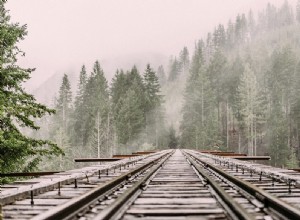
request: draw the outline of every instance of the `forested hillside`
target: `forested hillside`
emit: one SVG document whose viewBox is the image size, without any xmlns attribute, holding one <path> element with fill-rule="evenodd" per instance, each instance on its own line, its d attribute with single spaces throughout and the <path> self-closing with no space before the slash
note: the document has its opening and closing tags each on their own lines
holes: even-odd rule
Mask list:
<svg viewBox="0 0 300 220">
<path fill-rule="evenodd" d="M 189 68 L 189 73 L 184 94 L 184 103 L 182 111 L 183 117 L 180 125 L 181 147 L 194 147 L 198 149 L 214 149 L 231 150 L 247 153 L 251 155 L 271 155 L 273 164 L 277 166 L 298 166 L 299 150 L 299 100 L 299 85 L 300 73 L 299 52 L 300 34 L 299 30 L 300 12 L 300 3 L 298 2 L 296 10 L 289 5 L 287 0 L 279 9 L 269 3 L 265 9 L 256 16 L 250 10 L 247 15 L 243 14 L 238 15 L 234 21 L 229 21 L 227 25 L 218 25 L 212 33 L 208 33 L 207 38 L 200 40 L 196 43 Z"/>
<path fill-rule="evenodd" d="M 300 88 L 300 29 L 300 1 L 295 9 L 286 1 L 279 9 L 269 3 L 264 10 L 256 14 L 250 10 L 248 14 L 240 14 L 226 24 L 219 24 L 206 38 L 198 40 L 191 53 L 185 46 L 177 56 L 172 56 L 168 66 L 160 66 L 156 71 L 148 64 L 144 70 L 139 70 L 134 66 L 129 70 L 117 70 L 112 82 L 109 84 L 99 62 L 96 61 L 92 70 L 88 70 L 82 65 L 76 94 L 72 94 L 67 74 L 63 77 L 55 104 L 57 114 L 43 123 L 43 135 L 54 141 L 65 150 L 67 159 L 59 161 L 61 169 L 70 166 L 73 157 L 106 157 L 116 153 L 127 153 L 137 150 L 172 148 L 178 147 L 185 148 L 230 150 L 251 155 L 271 155 L 273 165 L 279 166 L 298 167 L 300 151 L 300 100 L 299 96 Z"/>
</svg>

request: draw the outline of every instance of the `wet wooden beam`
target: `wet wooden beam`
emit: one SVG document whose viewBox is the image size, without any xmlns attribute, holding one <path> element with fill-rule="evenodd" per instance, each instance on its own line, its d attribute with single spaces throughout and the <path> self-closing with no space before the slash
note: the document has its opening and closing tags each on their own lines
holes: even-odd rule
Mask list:
<svg viewBox="0 0 300 220">
<path fill-rule="evenodd" d="M 221 153 L 217 152 L 219 153 L 210 153 L 210 154 L 218 156 L 247 156 L 247 154 L 239 153 L 224 152 L 219 152 Z"/>
<path fill-rule="evenodd" d="M 65 171 L 49 171 L 45 172 L 24 172 L 8 173 L 0 173 L 0 177 L 17 177 L 34 176 L 39 176 L 52 175 L 58 173 L 63 172 Z"/>
<path fill-rule="evenodd" d="M 156 153 L 156 151 L 138 151 L 140 152 L 135 152 L 131 154 L 138 155 L 145 155 L 149 154 Z"/>
<path fill-rule="evenodd" d="M 236 152 L 230 151 L 226 152 L 224 151 L 210 150 L 199 150 L 200 153 L 206 153 L 210 154 L 215 153 L 234 153 Z"/>
<path fill-rule="evenodd" d="M 300 172 L 300 168 L 291 168 L 293 169 L 289 169 L 287 170 L 292 170 L 298 172 Z"/>
<path fill-rule="evenodd" d="M 128 155 L 113 155 L 113 158 L 122 158 L 122 159 L 131 157 L 140 156 L 136 154 L 130 154 Z"/>
<path fill-rule="evenodd" d="M 228 156 L 229 158 L 241 160 L 269 160 L 272 158 L 269 156 Z"/>
<path fill-rule="evenodd" d="M 75 158 L 74 161 L 77 162 L 112 162 L 117 161 L 122 159 L 124 158 Z"/>
</svg>

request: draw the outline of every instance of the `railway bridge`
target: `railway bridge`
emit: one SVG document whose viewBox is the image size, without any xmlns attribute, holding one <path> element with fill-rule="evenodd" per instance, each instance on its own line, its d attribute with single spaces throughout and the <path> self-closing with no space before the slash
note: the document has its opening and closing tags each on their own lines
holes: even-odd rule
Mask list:
<svg viewBox="0 0 300 220">
<path fill-rule="evenodd" d="M 231 152 L 203 152 L 185 149 L 180 150 L 165 150 L 154 152 L 138 152 L 132 155 L 118 155 L 112 158 L 80 158 L 76 161 L 95 161 L 96 165 L 68 171 L 55 173 L 35 173 L 38 177 L 16 182 L 2 186 L 0 195 L 1 207 L 1 219 L 32 219 L 36 220 L 47 219 L 81 219 L 120 219 L 129 220 L 142 219 L 151 220 L 218 219 L 300 219 L 300 173 L 296 170 L 281 169 L 257 163 L 258 160 L 269 159 L 268 157 L 249 157 Z"/>
</svg>

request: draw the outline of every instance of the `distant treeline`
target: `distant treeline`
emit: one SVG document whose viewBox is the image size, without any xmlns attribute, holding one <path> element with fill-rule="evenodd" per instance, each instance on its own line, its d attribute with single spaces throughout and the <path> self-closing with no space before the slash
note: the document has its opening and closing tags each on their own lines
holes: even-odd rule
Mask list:
<svg viewBox="0 0 300 220">
<path fill-rule="evenodd" d="M 169 81 L 174 79 L 188 69 L 186 88 L 184 94 L 184 104 L 182 110 L 183 116 L 180 125 L 180 146 L 199 149 L 211 149 L 230 150 L 247 153 L 251 155 L 262 155 L 267 154 L 271 156 L 273 165 L 280 166 L 298 167 L 300 151 L 300 66 L 299 58 L 300 40 L 300 0 L 295 11 L 286 0 L 281 7 L 277 8 L 269 3 L 264 11 L 255 17 L 251 10 L 248 15 L 242 14 L 237 16 L 234 22 L 229 21 L 227 27 L 221 24 L 217 26 L 213 32 L 208 34 L 206 39 L 200 40 L 196 43 L 191 62 L 188 57 L 184 65 L 179 65 L 176 57 L 170 61 Z M 178 57 L 188 53 L 185 47 Z"/>
<path fill-rule="evenodd" d="M 232 150 L 253 155 L 262 155 L 267 154 L 271 156 L 273 165 L 280 166 L 298 167 L 300 151 L 300 97 L 300 65 L 299 61 L 300 37 L 299 25 L 300 19 L 300 1 L 295 11 L 286 0 L 281 7 L 277 8 L 269 3 L 265 9 L 256 15 L 250 10 L 248 14 L 237 15 L 234 21 L 229 21 L 227 25 L 219 24 L 212 33 L 208 33 L 206 38 L 195 43 L 195 47 L 191 59 L 188 50 L 185 46 L 178 57 L 174 56 L 167 67 L 160 66 L 156 72 L 148 65 L 141 75 L 135 66 L 129 71 L 118 70 L 109 87 L 99 63 L 95 62 L 92 74 L 87 74 L 85 67 L 82 67 L 77 92 L 73 103 L 68 75 L 64 76 L 56 103 L 57 114 L 52 120 L 51 139 L 64 148 L 65 152 L 71 157 L 75 155 L 108 156 L 115 152 L 130 152 L 143 147 L 157 148 L 178 147 L 186 148 Z M 175 121 L 166 121 L 169 112 L 165 112 L 165 100 L 176 102 L 177 95 L 175 91 L 185 82 L 181 114 L 177 118 L 181 124 L 174 129 L 172 125 Z"/>
</svg>

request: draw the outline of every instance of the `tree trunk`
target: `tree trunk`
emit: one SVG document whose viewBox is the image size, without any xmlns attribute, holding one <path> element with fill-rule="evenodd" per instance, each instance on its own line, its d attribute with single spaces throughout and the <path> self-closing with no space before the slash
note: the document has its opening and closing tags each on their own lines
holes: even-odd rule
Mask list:
<svg viewBox="0 0 300 220">
<path fill-rule="evenodd" d="M 241 153 L 241 143 L 240 130 L 238 132 L 238 152 Z"/>
<path fill-rule="evenodd" d="M 97 155 L 99 159 L 100 157 L 100 120 L 99 109 L 97 112 Z"/>
<path fill-rule="evenodd" d="M 228 101 L 226 101 L 226 148 L 228 151 L 229 145 L 229 133 L 228 122 L 229 114 L 228 105 Z"/>
</svg>

